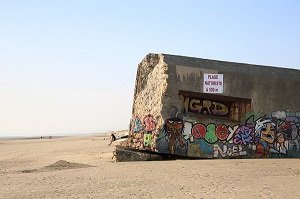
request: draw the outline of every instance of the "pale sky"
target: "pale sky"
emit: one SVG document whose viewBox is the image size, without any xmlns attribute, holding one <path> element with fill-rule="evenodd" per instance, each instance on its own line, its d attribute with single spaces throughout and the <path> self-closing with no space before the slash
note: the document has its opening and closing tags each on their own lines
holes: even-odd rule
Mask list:
<svg viewBox="0 0 300 199">
<path fill-rule="evenodd" d="M 192 0 L 188 1 L 176 0 L 118 0 L 99 1 L 95 0 L 0 0 L 0 136 L 33 136 L 95 133 L 128 128 L 131 114 L 133 95 L 137 65 L 147 53 L 162 53 L 238 62 L 286 67 L 300 69 L 300 2 L 296 0 L 268 0 L 244 1 L 238 0 L 208 1 Z"/>
</svg>

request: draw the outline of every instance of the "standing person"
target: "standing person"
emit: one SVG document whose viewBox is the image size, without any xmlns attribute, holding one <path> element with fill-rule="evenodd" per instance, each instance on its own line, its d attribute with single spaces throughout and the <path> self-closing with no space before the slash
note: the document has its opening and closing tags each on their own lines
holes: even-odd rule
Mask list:
<svg viewBox="0 0 300 199">
<path fill-rule="evenodd" d="M 111 132 L 110 141 L 109 145 L 113 144 L 111 143 L 114 142 L 116 140 L 116 136 L 112 133 Z"/>
</svg>

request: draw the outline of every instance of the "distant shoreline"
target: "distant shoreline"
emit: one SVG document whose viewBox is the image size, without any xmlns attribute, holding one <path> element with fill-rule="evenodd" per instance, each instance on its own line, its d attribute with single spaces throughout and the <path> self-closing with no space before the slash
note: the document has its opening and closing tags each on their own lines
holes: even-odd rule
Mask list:
<svg viewBox="0 0 300 199">
<path fill-rule="evenodd" d="M 0 140 L 26 140 L 41 139 L 54 139 L 68 137 L 73 137 L 71 136 L 39 136 L 41 137 L 37 136 L 27 137 L 15 136 L 11 136 L 13 137 L 0 137 Z"/>
<path fill-rule="evenodd" d="M 68 137 L 82 137 L 93 136 L 102 137 L 106 137 L 110 135 L 110 133 L 114 133 L 121 136 L 127 134 L 125 133 L 129 131 L 127 130 L 121 130 L 117 131 L 112 131 L 100 133 L 96 133 L 78 134 L 60 135 L 51 135 L 33 136 L 5 136 L 1 137 L 0 135 L 0 140 L 29 140 L 46 139 L 56 139 Z"/>
</svg>

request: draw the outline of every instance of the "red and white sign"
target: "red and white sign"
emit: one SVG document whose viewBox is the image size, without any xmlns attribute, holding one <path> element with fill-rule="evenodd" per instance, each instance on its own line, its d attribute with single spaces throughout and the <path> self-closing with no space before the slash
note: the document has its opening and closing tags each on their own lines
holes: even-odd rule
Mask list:
<svg viewBox="0 0 300 199">
<path fill-rule="evenodd" d="M 205 93 L 223 93 L 223 74 L 204 74 L 203 91 Z"/>
</svg>

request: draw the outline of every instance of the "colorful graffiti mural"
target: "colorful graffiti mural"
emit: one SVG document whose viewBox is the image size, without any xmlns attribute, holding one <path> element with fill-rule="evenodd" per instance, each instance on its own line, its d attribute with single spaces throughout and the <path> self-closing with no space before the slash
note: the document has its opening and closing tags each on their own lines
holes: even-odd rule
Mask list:
<svg viewBox="0 0 300 199">
<path fill-rule="evenodd" d="M 154 140 L 156 139 L 156 130 L 155 132 L 156 125 L 156 121 L 152 114 L 147 114 L 142 120 L 138 117 L 134 117 L 131 122 L 130 125 L 130 132 L 131 132 L 128 140 L 128 144 L 131 148 L 142 149 L 151 150 L 155 150 L 155 144 Z"/>
<path fill-rule="evenodd" d="M 227 126 L 224 124 L 210 124 L 206 125 L 202 124 L 196 124 L 192 126 L 191 133 L 195 139 L 202 139 L 213 147 L 214 157 L 250 156 L 257 157 L 288 157 L 289 150 L 292 152 L 299 151 L 300 131 L 299 127 L 300 125 L 300 117 L 292 116 L 287 116 L 283 118 L 269 117 L 264 117 L 257 119 L 254 123 L 248 122 L 249 121 L 253 120 L 253 116 L 247 119 L 246 123 L 234 126 Z"/>
<path fill-rule="evenodd" d="M 194 123 L 190 121 L 185 121 L 181 118 L 177 117 L 172 117 L 166 120 L 162 128 L 156 131 L 156 123 L 154 117 L 148 114 L 144 117 L 142 121 L 138 118 L 133 118 L 131 129 L 131 138 L 132 146 L 141 149 L 148 149 L 162 153 L 195 157 L 222 158 L 262 158 L 285 157 L 300 157 L 300 115 L 282 111 L 277 111 L 259 118 L 255 120 L 254 116 L 250 116 L 245 122 L 237 125 L 217 124 L 211 123 L 207 124 L 199 123 Z"/>
</svg>

